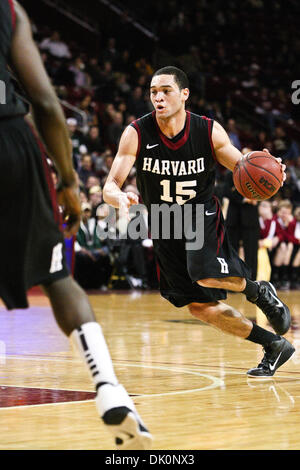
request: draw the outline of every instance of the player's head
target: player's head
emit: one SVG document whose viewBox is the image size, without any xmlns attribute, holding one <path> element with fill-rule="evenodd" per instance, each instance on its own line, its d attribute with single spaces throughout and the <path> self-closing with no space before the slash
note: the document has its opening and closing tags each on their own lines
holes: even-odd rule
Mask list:
<svg viewBox="0 0 300 470">
<path fill-rule="evenodd" d="M 155 72 L 151 80 L 150 89 L 151 101 L 156 111 L 158 118 L 165 119 L 174 115 L 184 107 L 185 103 L 189 96 L 189 83 L 187 75 L 181 70 L 173 66 L 168 66 L 160 69 Z"/>
<path fill-rule="evenodd" d="M 187 76 L 185 72 L 178 68 L 174 66 L 166 66 L 156 71 L 153 76 L 152 79 L 157 76 L 165 75 L 169 75 L 173 76 L 174 80 L 178 86 L 180 90 L 187 88 L 189 88 L 189 81 Z"/>
</svg>

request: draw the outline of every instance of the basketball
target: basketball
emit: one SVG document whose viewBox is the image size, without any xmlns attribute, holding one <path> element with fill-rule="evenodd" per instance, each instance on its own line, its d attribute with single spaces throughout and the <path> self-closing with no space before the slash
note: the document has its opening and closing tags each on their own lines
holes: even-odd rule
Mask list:
<svg viewBox="0 0 300 470">
<path fill-rule="evenodd" d="M 252 151 L 237 163 L 233 171 L 233 178 L 234 184 L 239 193 L 248 199 L 261 200 L 267 199 L 276 194 L 281 186 L 283 180 L 283 176 L 280 163 L 271 155 L 262 151 Z"/>
</svg>

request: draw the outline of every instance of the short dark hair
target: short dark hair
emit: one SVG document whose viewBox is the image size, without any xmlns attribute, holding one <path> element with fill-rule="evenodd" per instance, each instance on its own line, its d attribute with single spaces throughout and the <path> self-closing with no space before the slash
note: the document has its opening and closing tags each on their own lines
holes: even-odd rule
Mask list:
<svg viewBox="0 0 300 470">
<path fill-rule="evenodd" d="M 189 88 L 189 81 L 187 76 L 185 72 L 178 68 L 174 66 L 167 66 L 158 70 L 154 73 L 153 77 L 160 75 L 173 75 L 174 79 L 178 86 L 180 90 L 184 89 L 185 88 Z"/>
</svg>

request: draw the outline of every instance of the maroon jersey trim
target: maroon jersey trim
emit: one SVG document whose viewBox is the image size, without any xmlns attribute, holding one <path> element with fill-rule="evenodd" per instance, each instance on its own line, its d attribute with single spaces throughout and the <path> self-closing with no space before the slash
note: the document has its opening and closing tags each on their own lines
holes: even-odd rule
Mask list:
<svg viewBox="0 0 300 470">
<path fill-rule="evenodd" d="M 141 146 L 141 133 L 140 128 L 137 122 L 137 120 L 136 120 L 132 122 L 132 126 L 136 129 L 138 136 L 138 147 L 136 155 L 136 159 L 138 157 L 140 152 Z"/>
<path fill-rule="evenodd" d="M 159 127 L 158 123 L 157 123 L 155 111 L 153 111 L 152 114 L 155 123 L 160 137 L 163 142 L 166 146 L 172 150 L 177 150 L 185 144 L 189 136 L 190 130 L 190 123 L 191 115 L 189 111 L 186 111 L 186 115 L 187 115 L 186 119 L 186 123 L 184 135 L 177 142 L 173 142 L 164 135 Z"/>
<path fill-rule="evenodd" d="M 9 4 L 11 12 L 12 21 L 12 25 L 13 31 L 15 30 L 16 22 L 16 15 L 13 3 L 13 0 L 9 0 Z"/>
</svg>

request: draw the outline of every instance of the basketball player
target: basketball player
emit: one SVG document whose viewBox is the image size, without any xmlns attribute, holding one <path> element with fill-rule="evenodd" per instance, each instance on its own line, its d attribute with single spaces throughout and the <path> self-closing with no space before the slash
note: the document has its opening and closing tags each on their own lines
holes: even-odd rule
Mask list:
<svg viewBox="0 0 300 470">
<path fill-rule="evenodd" d="M 59 197 L 67 217 L 67 231 L 69 235 L 76 234 L 80 219 L 79 193 L 72 164 L 70 142 L 63 112 L 43 66 L 39 53 L 32 38 L 29 20 L 23 8 L 14 0 L 0 0 L 0 82 L 5 93 L 0 103 L 0 212 L 1 216 L 0 241 L 2 248 L 0 268 L 0 295 L 8 309 L 28 307 L 26 292 L 31 286 L 41 285 L 49 297 L 58 324 L 64 333 L 73 340 L 91 374 L 97 392 L 96 403 L 98 411 L 104 422 L 114 435 L 118 449 L 141 449 L 148 448 L 151 438 L 126 391 L 118 382 L 100 325 L 96 322 L 93 311 L 85 294 L 70 276 L 66 267 L 65 254 L 63 247 L 63 234 L 59 228 L 59 213 L 49 168 L 42 148 L 24 117 L 27 111 L 21 100 L 15 94 L 7 66 L 13 70 L 31 103 L 35 124 L 44 143 L 59 172 L 61 183 Z"/>
<path fill-rule="evenodd" d="M 219 162 L 231 171 L 243 156 L 231 143 L 223 127 L 210 119 L 185 111 L 185 103 L 189 96 L 189 83 L 185 73 L 174 67 L 164 67 L 153 74 L 150 90 L 154 111 L 135 121 L 126 128 L 121 138 L 120 145 L 103 192 L 105 201 L 112 206 L 128 211 L 130 206 L 138 202 L 134 193 L 124 193 L 120 190 L 131 168 L 135 163 L 137 172 L 137 185 L 144 203 L 150 214 L 152 204 L 193 204 L 204 204 L 204 245 L 202 249 L 187 249 L 185 239 L 153 239 L 154 247 L 160 270 L 160 289 L 162 296 L 178 307 L 188 306 L 190 313 L 199 319 L 226 332 L 262 345 L 265 351 L 262 361 L 257 367 L 248 371 L 248 376 L 261 377 L 271 377 L 277 368 L 286 362 L 294 352 L 294 347 L 281 335 L 287 332 L 290 325 L 290 313 L 288 307 L 280 301 L 273 286 L 265 281 L 258 282 L 249 280 L 249 269 L 230 245 L 224 226 L 221 210 L 218 201 L 213 195 L 215 180 L 215 163 Z M 249 301 L 256 304 L 266 315 L 276 333 L 268 331 L 253 323 L 233 308 L 219 301 L 226 298 L 226 290 L 244 293 Z M 282 164 L 283 175 L 285 168 Z"/>
</svg>

